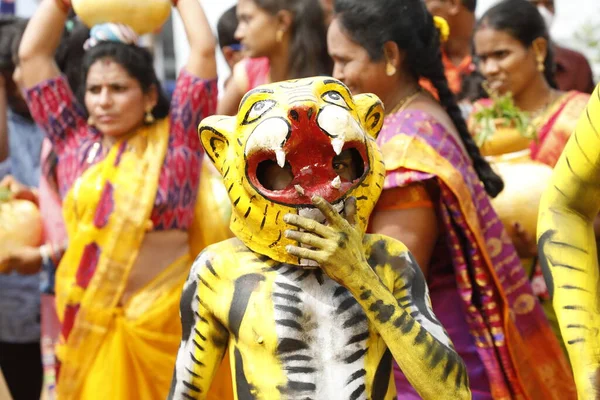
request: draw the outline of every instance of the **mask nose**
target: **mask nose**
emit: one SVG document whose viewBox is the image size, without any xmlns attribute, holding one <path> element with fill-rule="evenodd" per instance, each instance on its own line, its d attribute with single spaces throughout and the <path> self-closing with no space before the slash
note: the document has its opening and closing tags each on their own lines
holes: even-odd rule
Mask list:
<svg viewBox="0 0 600 400">
<path fill-rule="evenodd" d="M 289 119 L 297 123 L 308 122 L 312 122 L 316 116 L 316 105 L 306 105 L 302 104 L 304 105 L 294 106 L 289 110 L 288 115 Z"/>
</svg>

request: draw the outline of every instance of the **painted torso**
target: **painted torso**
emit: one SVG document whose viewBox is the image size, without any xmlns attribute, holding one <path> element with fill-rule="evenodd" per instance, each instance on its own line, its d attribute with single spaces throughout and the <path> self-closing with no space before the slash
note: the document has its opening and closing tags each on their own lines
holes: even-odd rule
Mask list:
<svg viewBox="0 0 600 400">
<path fill-rule="evenodd" d="M 192 378 L 185 387 L 194 395 L 194 374 L 202 376 L 206 367 L 194 361 L 208 356 L 197 352 L 211 352 L 206 344 L 229 347 L 237 399 L 294 399 L 299 398 L 334 399 L 395 399 L 396 393 L 392 371 L 392 356 L 385 343 L 369 321 L 359 304 L 347 289 L 330 279 L 319 269 L 310 269 L 274 261 L 251 251 L 237 238 L 207 248 L 195 263 L 192 274 L 196 278 L 194 283 L 186 287 L 182 300 L 202 315 L 203 310 L 210 309 L 221 330 L 214 330 L 211 337 L 205 334 L 202 318 L 197 326 L 184 324 L 184 335 L 189 332 L 187 366 L 193 373 L 182 371 L 180 376 L 187 375 Z M 390 264 L 390 243 L 386 237 L 367 235 L 364 244 L 371 266 L 397 299 L 417 321 L 438 337 L 439 341 L 420 341 L 414 345 L 424 346 L 430 355 L 441 354 L 435 351 L 449 343 L 441 326 L 433 316 L 420 312 L 417 303 L 424 303 L 427 290 L 423 279 L 415 279 L 414 265 L 407 251 Z M 408 332 L 413 326 L 408 321 L 399 328 Z M 462 373 L 456 379 L 466 379 Z M 459 364 L 451 364 L 453 368 L 459 368 Z"/>
</svg>

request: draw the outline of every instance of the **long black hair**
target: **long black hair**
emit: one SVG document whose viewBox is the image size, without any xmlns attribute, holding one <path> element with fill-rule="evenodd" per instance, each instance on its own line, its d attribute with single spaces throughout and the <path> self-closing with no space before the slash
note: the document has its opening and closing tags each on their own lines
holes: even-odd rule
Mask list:
<svg viewBox="0 0 600 400">
<path fill-rule="evenodd" d="M 154 69 L 153 57 L 149 50 L 132 44 L 128 44 L 107 41 L 99 43 L 85 52 L 82 65 L 82 84 L 77 93 L 78 98 L 82 104 L 85 104 L 85 84 L 90 67 L 97 61 L 103 59 L 107 58 L 112 60 L 123 67 L 132 78 L 136 79 L 139 83 L 143 92 L 146 93 L 154 86 L 158 94 L 158 99 L 157 103 L 151 112 L 155 119 L 165 118 L 169 113 L 170 107 L 170 103 L 162 87 Z"/>
<path fill-rule="evenodd" d="M 291 45 L 289 51 L 289 69 L 288 78 L 295 79 L 320 75 L 332 75 L 332 61 L 328 54 L 326 40 L 326 32 L 324 12 L 318 0 L 253 0 L 257 6 L 273 15 L 282 10 L 287 10 L 294 16 L 291 28 Z"/>
<path fill-rule="evenodd" d="M 546 57 L 544 61 L 544 75 L 549 85 L 553 88 L 557 88 L 555 77 L 555 66 L 553 52 L 547 27 L 544 20 L 536 7 L 529 0 L 504 0 L 488 10 L 484 14 L 477 23 L 473 32 L 483 28 L 489 28 L 507 33 L 520 42 L 525 48 L 529 48 L 537 38 L 542 38 L 546 39 L 548 46 Z"/>
<path fill-rule="evenodd" d="M 335 0 L 335 14 L 342 27 L 352 39 L 366 50 L 373 61 L 383 60 L 384 54 L 384 44 L 389 41 L 395 42 L 400 49 L 405 52 L 405 68 L 416 78 L 427 78 L 437 90 L 440 102 L 452 120 L 471 159 L 475 170 L 489 195 L 494 198 L 501 192 L 504 186 L 502 179 L 493 171 L 489 164 L 483 157 L 469 132 L 454 95 L 448 85 L 442 60 L 440 37 L 432 17 L 421 0 Z"/>
</svg>

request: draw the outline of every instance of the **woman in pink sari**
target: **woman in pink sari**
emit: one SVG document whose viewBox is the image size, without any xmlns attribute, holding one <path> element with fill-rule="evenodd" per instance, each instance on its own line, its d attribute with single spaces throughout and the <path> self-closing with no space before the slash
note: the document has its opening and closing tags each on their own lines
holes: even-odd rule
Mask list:
<svg viewBox="0 0 600 400">
<path fill-rule="evenodd" d="M 489 196 L 495 197 L 504 185 L 479 152 L 471 137 L 445 77 L 440 50 L 440 32 L 421 0 L 381 0 L 374 2 L 359 0 L 335 0 L 335 17 L 328 31 L 329 52 L 334 61 L 334 76 L 346 83 L 353 93 L 374 93 L 384 101 L 387 111 L 378 142 L 382 149 L 387 172 L 384 189 L 371 221 L 371 230 L 402 240 L 414 255 L 427 278 L 433 309 L 448 332 L 457 351 L 466 363 L 473 399 L 575 399 L 572 376 L 567 362 L 522 269 L 516 252 L 490 203 Z M 397 399 L 415 399 L 419 398 L 401 372 L 396 370 Z M 429 80 L 438 92 L 439 102 L 421 88 L 418 81 L 423 78 Z"/>
<path fill-rule="evenodd" d="M 234 115 L 237 111 L 240 101 L 246 92 L 262 84 L 319 75 L 329 75 L 331 71 L 331 61 L 328 57 L 325 40 L 326 32 L 324 11 L 319 0 L 240 0 L 237 5 L 238 25 L 235 36 L 243 45 L 244 54 L 248 57 L 234 66 L 232 81 L 226 88 L 217 110 L 217 114 L 226 115 Z"/>
<path fill-rule="evenodd" d="M 536 7 L 527 0 L 507 0 L 489 9 L 482 17 L 475 28 L 474 41 L 474 50 L 479 63 L 479 69 L 486 79 L 490 89 L 500 94 L 512 93 L 515 105 L 532 116 L 537 134 L 537 140 L 529 140 L 524 147 L 529 147 L 531 159 L 554 167 L 562 151 L 589 99 L 589 94 L 574 91 L 564 92 L 558 90 L 554 77 L 555 68 L 548 34 L 543 20 Z M 489 98 L 476 103 L 476 108 L 491 105 Z"/>
<path fill-rule="evenodd" d="M 527 0 L 506 0 L 491 8 L 480 19 L 475 29 L 474 48 L 481 72 L 486 79 L 490 90 L 502 95 L 511 92 L 516 107 L 530 115 L 536 134 L 535 139 L 522 137 L 515 129 L 503 130 L 488 143 L 484 143 L 482 151 L 492 159 L 500 161 L 527 159 L 554 167 L 588 102 L 589 94 L 574 91 L 564 92 L 558 90 L 554 77 L 554 63 L 548 33 L 542 17 L 535 6 Z M 537 249 L 535 245 L 535 234 L 519 228 L 512 237 L 535 293 L 539 298 L 556 335 L 562 337 L 537 258 Z M 474 112 L 492 104 L 492 100 L 484 99 L 475 103 Z M 511 202 L 519 208 L 519 201 L 528 201 L 528 199 L 511 198 Z M 478 126 L 472 122 L 472 131 L 477 136 Z M 518 175 L 510 179 L 521 179 Z"/>
</svg>

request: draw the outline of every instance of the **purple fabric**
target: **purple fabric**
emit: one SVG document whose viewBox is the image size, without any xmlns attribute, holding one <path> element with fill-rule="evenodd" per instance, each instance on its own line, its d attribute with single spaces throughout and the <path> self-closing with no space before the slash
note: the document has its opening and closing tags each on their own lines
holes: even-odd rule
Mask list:
<svg viewBox="0 0 600 400">
<path fill-rule="evenodd" d="M 434 312 L 447 331 L 458 353 L 463 359 L 466 365 L 469 377 L 473 399 L 482 400 L 492 399 L 489 382 L 487 378 L 485 367 L 480 358 L 466 321 L 463 302 L 458 291 L 457 284 L 453 269 L 453 263 L 449 249 L 449 241 L 445 235 L 441 234 L 433 256 L 427 281 L 430 291 L 430 295 Z M 385 189 L 404 186 L 414 182 L 421 182 L 435 178 L 435 175 L 415 171 L 401 170 L 388 172 L 384 185 Z M 412 387 L 398 366 L 394 363 L 394 370 L 398 399 L 412 400 L 421 398 Z M 424 128 L 418 125 L 423 121 L 423 117 L 432 118 L 425 114 L 417 113 L 414 118 L 402 119 L 402 131 L 411 136 Z M 398 131 L 397 127 L 391 127 L 387 118 L 377 142 L 380 146 L 393 138 Z M 445 131 L 444 127 L 440 124 L 430 125 L 433 130 Z M 456 151 L 461 152 L 457 145 Z"/>
</svg>

